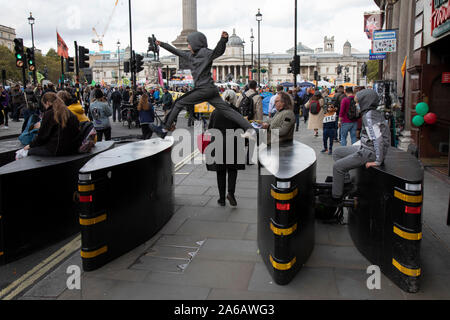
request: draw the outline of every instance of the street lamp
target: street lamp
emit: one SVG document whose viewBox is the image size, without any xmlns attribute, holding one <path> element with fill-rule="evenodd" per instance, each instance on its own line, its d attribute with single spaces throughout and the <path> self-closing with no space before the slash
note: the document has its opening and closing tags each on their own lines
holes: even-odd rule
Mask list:
<svg viewBox="0 0 450 320">
<path fill-rule="evenodd" d="M 253 30 L 251 27 L 251 35 L 250 39 L 251 43 L 251 68 L 253 69 L 254 64 L 253 53 L 253 43 L 255 39 L 255 38 L 253 34 Z"/>
<path fill-rule="evenodd" d="M 242 73 L 243 81 L 245 84 L 245 78 L 246 74 L 245 69 L 245 43 L 246 43 L 244 39 L 242 40 L 243 50 L 243 64 Z"/>
<path fill-rule="evenodd" d="M 32 43 L 32 51 L 34 52 L 35 47 L 34 44 L 34 33 L 33 26 L 35 22 L 35 18 L 33 17 L 31 11 L 29 16 L 28 21 L 31 27 Z M 33 82 L 35 86 L 36 84 L 36 71 L 34 68 L 33 73 Z"/>
<path fill-rule="evenodd" d="M 117 85 L 119 86 L 120 81 L 121 77 L 120 72 L 120 41 L 119 39 L 117 43 L 118 51 L 118 78 Z"/>
<path fill-rule="evenodd" d="M 261 73 L 260 56 L 260 23 L 262 20 L 262 14 L 260 13 L 260 9 L 258 9 L 258 13 L 256 15 L 256 19 L 258 23 L 258 82 L 260 87 L 261 85 L 260 81 Z"/>
</svg>

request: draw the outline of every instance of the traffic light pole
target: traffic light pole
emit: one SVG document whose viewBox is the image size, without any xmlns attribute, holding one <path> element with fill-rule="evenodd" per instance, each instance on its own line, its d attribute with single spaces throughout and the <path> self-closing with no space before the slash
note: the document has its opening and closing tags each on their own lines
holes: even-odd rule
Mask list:
<svg viewBox="0 0 450 320">
<path fill-rule="evenodd" d="M 130 70 L 131 68 L 133 58 L 134 59 L 133 55 L 132 40 L 132 26 L 131 7 L 131 0 L 129 0 L 129 24 L 130 42 Z M 132 88 L 134 94 L 136 91 L 136 76 L 135 71 L 131 70 L 132 81 Z"/>
<path fill-rule="evenodd" d="M 64 86 L 64 57 L 61 56 L 61 90 Z"/>
<path fill-rule="evenodd" d="M 75 65 L 76 75 L 76 92 L 78 100 L 81 101 L 80 95 L 79 82 L 79 61 L 78 46 L 76 41 L 74 41 L 75 51 L 75 57 L 76 61 Z"/>
<path fill-rule="evenodd" d="M 295 23 L 294 30 L 295 30 L 294 34 L 295 40 L 294 39 L 295 44 L 294 49 L 294 60 L 295 62 L 296 61 L 295 57 L 297 56 L 297 0 L 295 0 Z M 297 86 L 297 69 L 294 61 L 294 71 L 293 70 L 294 75 L 294 79 L 293 84 L 294 82 L 294 88 L 298 87 Z"/>
<path fill-rule="evenodd" d="M 27 83 L 26 78 L 26 74 L 25 63 L 22 67 L 23 84 L 24 91 Z"/>
</svg>

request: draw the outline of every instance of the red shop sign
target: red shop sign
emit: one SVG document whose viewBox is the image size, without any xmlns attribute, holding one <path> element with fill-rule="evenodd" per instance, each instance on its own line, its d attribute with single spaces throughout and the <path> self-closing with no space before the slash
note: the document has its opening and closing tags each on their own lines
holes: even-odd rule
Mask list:
<svg viewBox="0 0 450 320">
<path fill-rule="evenodd" d="M 431 3 L 432 8 L 431 23 L 431 30 L 432 36 L 436 38 L 446 33 L 450 30 L 450 0 L 432 0 Z"/>
<path fill-rule="evenodd" d="M 442 77 L 442 83 L 450 83 L 450 72 L 443 72 Z"/>
</svg>

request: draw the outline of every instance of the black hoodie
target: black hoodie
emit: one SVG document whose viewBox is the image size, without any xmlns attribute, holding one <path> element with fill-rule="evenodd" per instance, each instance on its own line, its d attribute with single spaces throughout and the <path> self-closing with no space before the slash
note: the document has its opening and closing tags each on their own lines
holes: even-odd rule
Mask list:
<svg viewBox="0 0 450 320">
<path fill-rule="evenodd" d="M 161 42 L 161 47 L 175 55 L 185 58 L 189 63 L 191 67 L 191 70 L 194 81 L 194 85 L 196 88 L 209 87 L 215 88 L 214 79 L 213 81 L 211 71 L 213 60 L 221 56 L 225 51 L 228 38 L 221 38 L 214 50 L 208 49 L 207 39 L 203 33 L 199 32 L 195 32 L 188 35 L 187 41 L 191 46 L 194 52 L 195 53 L 179 50 L 166 43 Z"/>
</svg>

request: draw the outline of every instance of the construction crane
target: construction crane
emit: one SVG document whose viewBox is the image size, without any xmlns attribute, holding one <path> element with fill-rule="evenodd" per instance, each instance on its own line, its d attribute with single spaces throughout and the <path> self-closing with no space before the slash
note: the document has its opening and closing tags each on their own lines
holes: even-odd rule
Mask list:
<svg viewBox="0 0 450 320">
<path fill-rule="evenodd" d="M 92 29 L 96 37 L 96 39 L 92 39 L 92 43 L 97 43 L 99 46 L 99 51 L 102 52 L 103 50 L 103 39 L 108 29 L 113 16 L 116 8 L 118 4 L 119 0 L 116 0 L 115 3 L 112 13 L 109 18 L 106 25 L 102 35 L 99 35 L 94 26 Z"/>
</svg>

